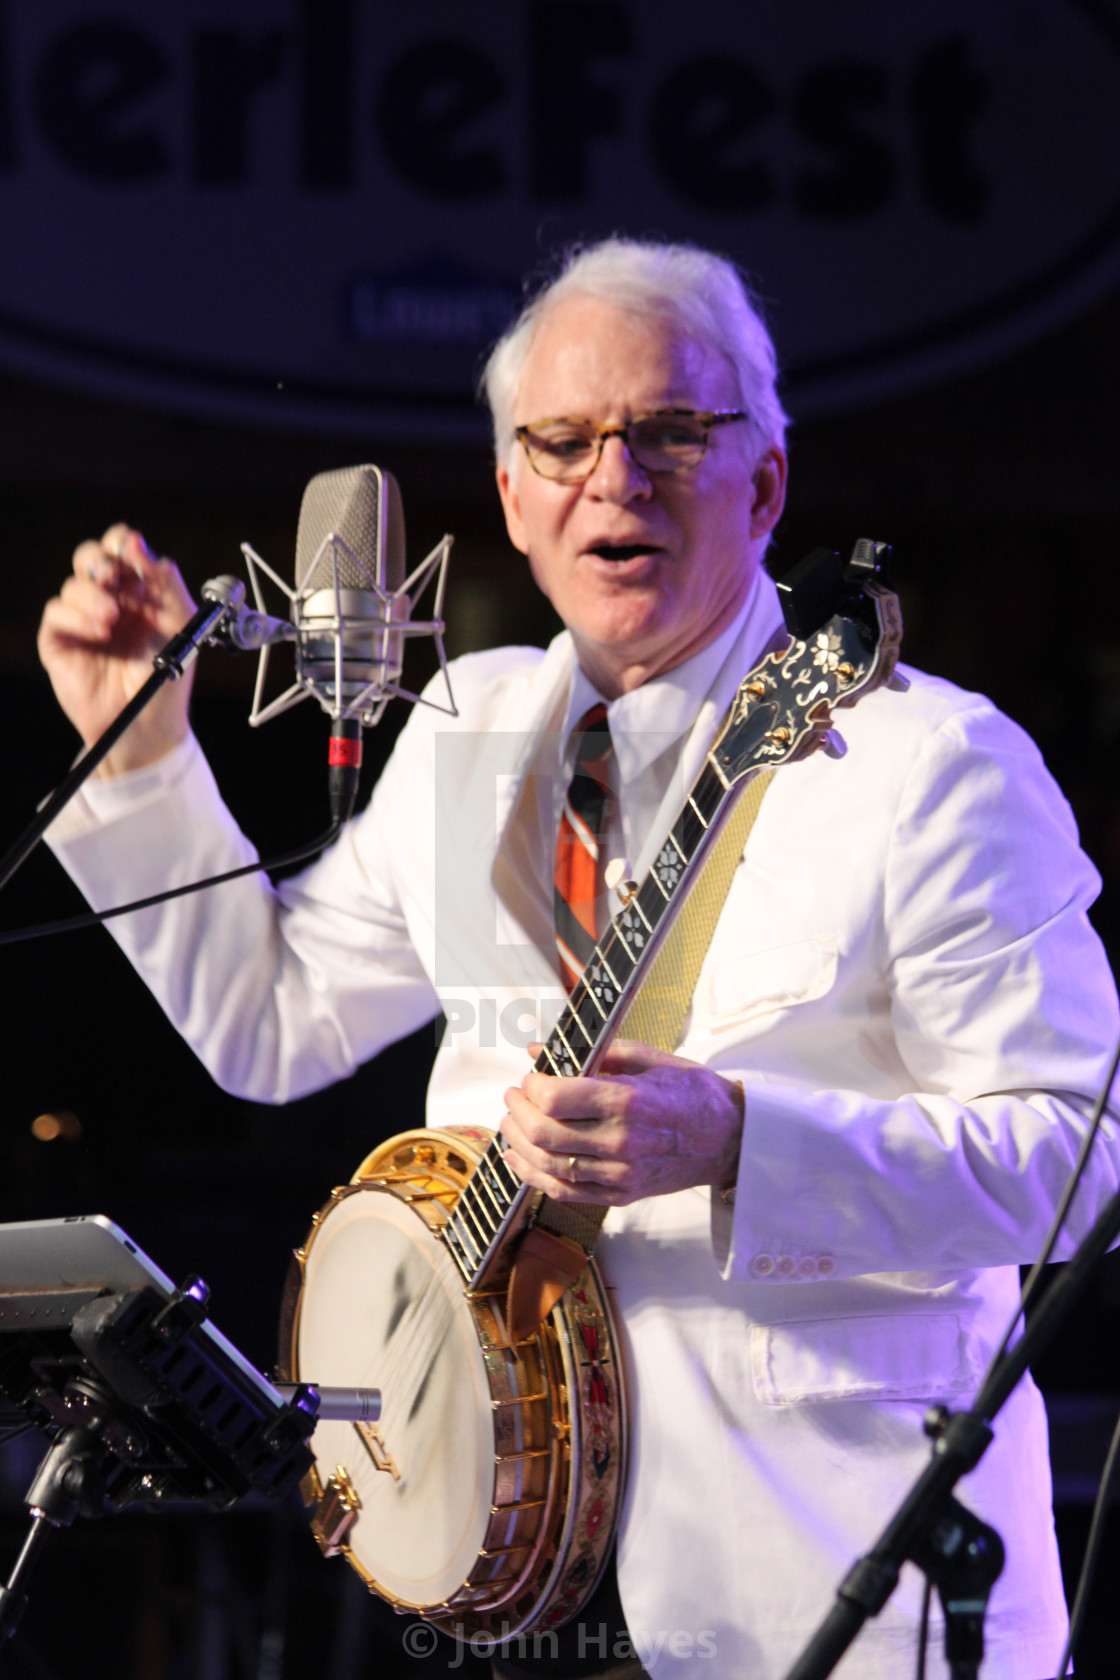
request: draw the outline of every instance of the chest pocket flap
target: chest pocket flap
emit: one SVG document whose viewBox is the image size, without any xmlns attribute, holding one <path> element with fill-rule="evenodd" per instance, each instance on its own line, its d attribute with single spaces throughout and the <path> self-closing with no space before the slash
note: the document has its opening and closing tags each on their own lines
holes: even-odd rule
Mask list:
<svg viewBox="0 0 1120 1680">
<path fill-rule="evenodd" d="M 837 965 L 837 946 L 834 938 L 813 938 L 799 941 L 715 965 L 708 979 L 708 1004 L 713 1017 L 744 1019 L 818 998 L 828 992 L 834 983 Z"/>
</svg>

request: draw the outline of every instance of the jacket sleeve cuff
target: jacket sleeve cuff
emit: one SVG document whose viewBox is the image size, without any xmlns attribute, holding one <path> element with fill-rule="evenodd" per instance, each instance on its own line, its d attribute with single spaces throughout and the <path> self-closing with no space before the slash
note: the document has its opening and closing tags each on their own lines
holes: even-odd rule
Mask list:
<svg viewBox="0 0 1120 1680">
<path fill-rule="evenodd" d="M 809 1282 L 833 1277 L 837 1270 L 836 1256 L 812 1246 L 804 1247 L 779 1234 L 783 1210 L 773 1209 L 775 1226 L 764 1228 L 760 1216 L 758 1188 L 751 1166 L 756 1154 L 751 1140 L 780 1127 L 792 1104 L 804 1103 L 804 1092 L 768 1085 L 746 1075 L 738 1076 L 721 1069 L 725 1077 L 734 1078 L 744 1091 L 744 1127 L 736 1185 L 722 1190 L 713 1189 L 711 1200 L 711 1236 L 713 1256 L 725 1281 L 761 1283 Z"/>
<path fill-rule="evenodd" d="M 48 829 L 45 837 L 51 846 L 61 845 L 131 814 L 181 782 L 202 756 L 194 735 L 190 735 L 155 763 L 108 778 L 89 777 Z"/>
</svg>

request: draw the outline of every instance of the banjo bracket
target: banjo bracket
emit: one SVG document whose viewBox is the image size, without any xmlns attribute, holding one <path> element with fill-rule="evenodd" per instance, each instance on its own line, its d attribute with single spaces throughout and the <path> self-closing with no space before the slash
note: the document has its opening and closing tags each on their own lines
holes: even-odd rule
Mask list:
<svg viewBox="0 0 1120 1680">
<path fill-rule="evenodd" d="M 348 1535 L 356 1520 L 361 1507 L 361 1501 L 345 1468 L 339 1464 L 328 1479 L 311 1518 L 312 1533 L 324 1556 L 332 1557 L 346 1550 Z"/>
</svg>

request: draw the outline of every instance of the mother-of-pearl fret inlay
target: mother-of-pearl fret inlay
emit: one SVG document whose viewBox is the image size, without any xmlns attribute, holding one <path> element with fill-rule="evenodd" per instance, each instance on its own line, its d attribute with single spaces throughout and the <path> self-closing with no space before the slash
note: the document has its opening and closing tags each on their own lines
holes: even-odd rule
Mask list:
<svg viewBox="0 0 1120 1680">
<path fill-rule="evenodd" d="M 584 1070 L 582 1064 L 576 1061 L 567 1048 L 557 1044 L 550 1039 L 550 1054 L 546 1065 L 542 1065 L 542 1059 L 538 1058 L 536 1069 L 547 1073 L 554 1072 L 562 1077 L 576 1077 Z"/>
<path fill-rule="evenodd" d="M 690 889 L 712 838 L 748 775 L 804 755 L 818 745 L 831 721 L 829 706 L 852 704 L 860 694 L 891 679 L 901 638 L 901 620 L 895 596 L 879 580 L 874 566 L 853 560 L 838 589 L 839 605 L 812 645 L 826 637 L 829 656 L 808 690 L 807 640 L 795 638 L 785 650 L 771 653 L 745 678 L 682 809 L 643 882 L 612 919 L 534 1066 L 537 1071 L 556 1077 L 576 1077 L 593 1065 L 643 980 L 659 938 Z M 468 1283 L 477 1285 L 531 1191 L 519 1181 L 504 1161 L 505 1140 L 499 1135 L 492 1141 L 443 1230 L 446 1243 Z"/>
<path fill-rule="evenodd" d="M 654 860 L 653 875 L 666 898 L 670 897 L 680 882 L 687 862 L 671 835 Z"/>
<path fill-rule="evenodd" d="M 615 925 L 627 949 L 637 957 L 645 947 L 648 938 L 649 926 L 636 907 L 624 909 L 615 919 Z"/>
</svg>

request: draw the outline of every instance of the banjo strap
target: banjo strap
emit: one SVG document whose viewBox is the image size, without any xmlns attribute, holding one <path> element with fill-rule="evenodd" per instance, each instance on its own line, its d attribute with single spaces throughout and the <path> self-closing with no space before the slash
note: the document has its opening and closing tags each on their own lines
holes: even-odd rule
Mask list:
<svg viewBox="0 0 1120 1680">
<path fill-rule="evenodd" d="M 670 1053 L 677 1048 L 704 961 L 741 857 L 775 771 L 767 769 L 746 784 L 621 1025 L 625 1036 Z M 577 1278 L 592 1252 L 609 1208 L 597 1203 L 559 1202 L 546 1197 L 541 1203 L 534 1226 L 519 1246 L 509 1282 L 507 1313 L 511 1340 L 534 1334 L 565 1289 Z"/>
</svg>

